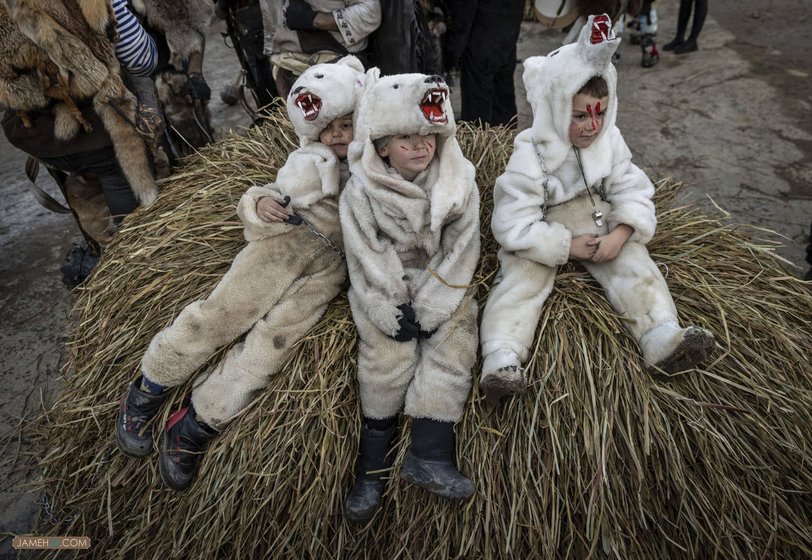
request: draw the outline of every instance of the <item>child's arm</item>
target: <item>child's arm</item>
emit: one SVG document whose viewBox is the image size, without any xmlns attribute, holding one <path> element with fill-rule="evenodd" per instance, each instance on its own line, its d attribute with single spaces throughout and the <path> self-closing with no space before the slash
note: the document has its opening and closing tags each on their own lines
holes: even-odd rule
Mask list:
<svg viewBox="0 0 812 560">
<path fill-rule="evenodd" d="M 273 188 L 273 184 L 250 187 L 242 196 L 237 207 L 237 212 L 244 225 L 244 236 L 247 242 L 254 241 L 282 234 L 289 231 L 290 225 L 281 221 L 274 221 L 270 222 L 263 217 L 261 208 L 259 204 L 261 200 L 271 199 L 282 208 L 285 204 L 285 196 Z"/>
<path fill-rule="evenodd" d="M 634 231 L 631 227 L 625 224 L 620 224 L 616 228 L 606 235 L 594 237 L 586 242 L 589 246 L 593 248 L 593 255 L 587 259 L 597 263 L 607 262 L 613 260 L 619 253 L 626 241 L 630 238 Z"/>
<path fill-rule="evenodd" d="M 462 215 L 443 227 L 441 242 L 441 252 L 427 264 L 436 274 L 431 276 L 415 295 L 412 307 L 423 331 L 428 332 L 436 330 L 443 322 L 447 321 L 458 307 L 464 296 L 478 265 L 480 251 L 479 196 L 478 189 L 474 187 Z"/>
<path fill-rule="evenodd" d="M 504 250 L 514 253 L 521 257 L 549 266 L 564 265 L 569 260 L 572 237 L 568 229 L 561 224 L 545 222 L 543 212 L 544 198 L 541 173 L 531 144 L 527 142 L 517 142 L 505 172 L 497 179 L 494 190 L 494 209 L 491 224 L 494 236 Z"/>
<path fill-rule="evenodd" d="M 614 232 L 620 225 L 624 224 L 633 230 L 628 239 L 645 245 L 653 237 L 657 223 L 653 201 L 654 187 L 646 174 L 631 161 L 631 153 L 617 129 L 612 131 L 613 164 L 611 172 L 605 183 L 606 195 L 611 207 L 606 217 L 609 232 Z"/>
<path fill-rule="evenodd" d="M 409 302 L 409 292 L 403 279 L 404 273 L 402 264 L 391 242 L 381 237 L 370 205 L 359 184 L 352 177 L 340 197 L 339 208 L 346 259 L 353 291 L 372 322 L 383 332 L 389 336 L 395 337 L 401 328 L 398 319 L 404 314 L 398 307 Z"/>
</svg>

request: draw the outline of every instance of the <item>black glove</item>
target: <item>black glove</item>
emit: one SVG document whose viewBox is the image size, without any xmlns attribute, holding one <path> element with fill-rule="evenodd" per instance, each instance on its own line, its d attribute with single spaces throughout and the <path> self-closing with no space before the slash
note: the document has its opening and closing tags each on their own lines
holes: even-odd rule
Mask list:
<svg viewBox="0 0 812 560">
<path fill-rule="evenodd" d="M 397 341 L 403 342 L 418 338 L 420 334 L 420 324 L 416 320 L 415 311 L 407 304 L 402 304 L 396 308 L 401 311 L 401 315 L 398 319 L 399 329 L 395 335 L 392 338 Z"/>
<path fill-rule="evenodd" d="M 293 225 L 301 225 L 303 222 L 302 218 L 298 214 L 290 213 L 287 219 L 283 220 L 286 223 Z M 287 207 L 291 200 L 290 196 L 285 195 L 283 201 L 280 205 L 283 207 Z"/>
<path fill-rule="evenodd" d="M 306 30 L 313 31 L 317 30 L 314 23 L 317 12 L 308 4 L 303 0 L 290 0 L 289 6 L 285 12 L 285 19 L 287 27 L 292 30 Z"/>
<path fill-rule="evenodd" d="M 427 339 L 431 337 L 437 330 L 438 329 L 434 329 L 430 331 L 419 330 L 419 334 L 420 338 Z"/>
<path fill-rule="evenodd" d="M 193 73 L 186 76 L 188 77 L 185 85 L 185 93 L 190 96 L 193 100 L 208 101 L 211 97 L 211 91 L 202 74 Z"/>
</svg>

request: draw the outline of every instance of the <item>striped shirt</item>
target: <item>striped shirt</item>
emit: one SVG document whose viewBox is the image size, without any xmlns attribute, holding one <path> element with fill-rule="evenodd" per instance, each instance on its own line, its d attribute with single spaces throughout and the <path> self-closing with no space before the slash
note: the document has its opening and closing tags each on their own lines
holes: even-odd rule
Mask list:
<svg viewBox="0 0 812 560">
<path fill-rule="evenodd" d="M 154 40 L 147 33 L 127 7 L 127 0 L 113 0 L 113 5 L 116 21 L 116 28 L 120 38 L 116 46 L 116 55 L 122 65 L 132 74 L 138 76 L 147 76 L 154 71 L 157 63 L 157 50 Z"/>
</svg>

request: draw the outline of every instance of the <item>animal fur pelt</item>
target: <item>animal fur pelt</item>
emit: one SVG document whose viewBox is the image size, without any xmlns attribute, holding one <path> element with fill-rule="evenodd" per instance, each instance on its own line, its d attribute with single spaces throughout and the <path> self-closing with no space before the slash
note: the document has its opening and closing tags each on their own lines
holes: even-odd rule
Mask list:
<svg viewBox="0 0 812 560">
<path fill-rule="evenodd" d="M 163 35 L 168 45 L 170 69 L 159 71 L 155 77 L 159 96 L 169 123 L 174 130 L 183 140 L 182 144 L 176 146 L 177 151 L 186 154 L 190 153 L 188 146 L 198 148 L 210 141 L 213 131 L 211 124 L 211 116 L 207 102 L 202 103 L 196 114 L 194 105 L 190 104 L 185 93 L 185 84 L 184 63 L 193 52 L 204 52 L 205 40 L 214 12 L 213 3 L 209 0 L 134 0 L 132 4 L 136 12 L 144 16 L 150 29 Z"/>
<path fill-rule="evenodd" d="M 115 37 L 114 20 L 110 3 L 105 0 L 0 0 L 0 103 L 18 112 L 23 122 L 27 122 L 26 112 L 44 110 L 52 105 L 55 116 L 55 136 L 61 140 L 71 140 L 82 127 L 87 133 L 93 129 L 82 115 L 77 103 L 91 101 L 111 138 L 122 170 L 134 192 L 143 205 L 149 205 L 158 194 L 144 141 L 135 128 L 137 100 L 124 84 L 112 41 Z"/>
</svg>

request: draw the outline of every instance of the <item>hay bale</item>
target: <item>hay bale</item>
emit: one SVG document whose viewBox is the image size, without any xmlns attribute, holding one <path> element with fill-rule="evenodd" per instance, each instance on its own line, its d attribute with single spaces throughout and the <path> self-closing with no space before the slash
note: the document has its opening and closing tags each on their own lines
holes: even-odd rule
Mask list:
<svg viewBox="0 0 812 560">
<path fill-rule="evenodd" d="M 41 533 L 91 535 L 94 557 L 173 558 L 535 558 L 792 558 L 812 555 L 812 382 L 810 368 L 812 297 L 804 285 L 781 269 L 770 248 L 690 207 L 673 207 L 680 185 L 658 182 L 659 233 L 649 246 L 653 257 L 665 272 L 682 319 L 714 331 L 719 347 L 707 369 L 669 378 L 654 378 L 643 370 L 639 353 L 588 273 L 564 266 L 541 319 L 535 354 L 529 364 L 530 389 L 498 410 L 488 409 L 475 386 L 459 430 L 459 466 L 477 483 L 477 494 L 466 503 L 450 503 L 392 478 L 381 511 L 368 526 L 356 528 L 344 522 L 340 508 L 351 483 L 359 428 L 354 365 L 355 332 L 345 295 L 338 298 L 268 389 L 208 447 L 195 484 L 183 494 L 164 489 L 153 457 L 138 461 L 115 451 L 114 433 L 117 399 L 133 376 L 149 340 L 188 303 L 208 293 L 244 244 L 234 205 L 247 186 L 271 180 L 296 141 L 288 124 L 280 118 L 268 126 L 208 147 L 165 183 L 157 204 L 132 216 L 77 300 L 65 389 L 35 433 L 42 446 L 42 485 L 54 510 L 39 528 Z M 498 263 L 489 229 L 492 185 L 513 149 L 511 131 L 461 127 L 462 149 L 476 166 L 483 195 L 483 256 L 478 278 L 481 304 Z M 189 387 L 174 393 L 162 423 Z M 408 440 L 402 437 L 396 465 L 401 464 Z"/>
</svg>

